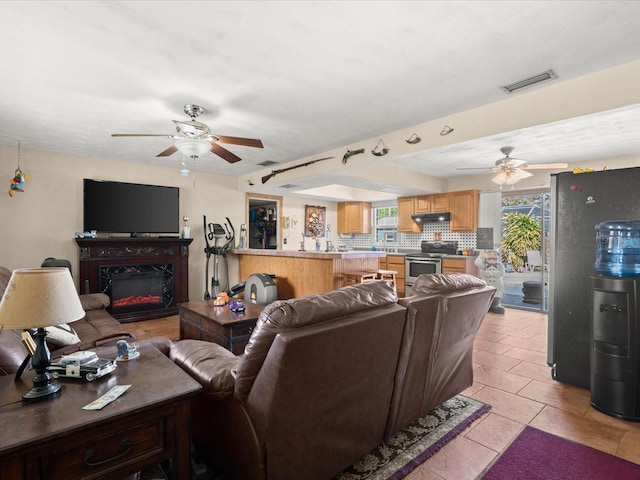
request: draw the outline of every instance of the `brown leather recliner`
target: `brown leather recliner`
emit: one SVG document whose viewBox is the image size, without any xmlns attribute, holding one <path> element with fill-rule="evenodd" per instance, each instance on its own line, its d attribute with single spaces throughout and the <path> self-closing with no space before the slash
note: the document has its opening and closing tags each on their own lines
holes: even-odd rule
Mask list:
<svg viewBox="0 0 640 480">
<path fill-rule="evenodd" d="M 412 296 L 400 299 L 399 303 L 407 308 L 407 322 L 396 379 L 396 383 L 385 437 L 388 438 L 445 401 L 471 386 L 473 381 L 472 351 L 475 337 L 497 290 L 487 285 L 483 280 L 471 275 L 454 273 L 423 275 L 419 276 L 411 290 Z"/>
<path fill-rule="evenodd" d="M 371 283 L 349 286 L 329 293 L 276 302 L 266 307 L 262 313 L 243 356 L 238 357 L 216 344 L 194 340 L 178 341 L 171 349 L 170 356 L 205 387 L 192 403 L 191 432 L 194 443 L 212 464 L 225 470 L 226 477 L 245 480 L 260 479 L 325 480 L 335 475 L 383 441 L 396 375 L 396 371 L 405 324 L 405 309 L 398 304 L 393 286 L 384 280 Z"/>
<path fill-rule="evenodd" d="M 467 274 L 422 275 L 411 288 L 416 295 L 397 301 L 392 284 L 382 281 L 351 286 L 328 293 L 279 302 L 267 306 L 261 315 L 243 356 L 236 356 L 219 345 L 197 340 L 182 340 L 171 346 L 170 357 L 205 387 L 192 403 L 190 428 L 194 443 L 212 464 L 224 471 L 225 478 L 247 480 L 330 479 L 402 428 L 471 385 L 473 380 L 471 357 L 474 338 L 496 291 L 482 280 Z"/>
</svg>

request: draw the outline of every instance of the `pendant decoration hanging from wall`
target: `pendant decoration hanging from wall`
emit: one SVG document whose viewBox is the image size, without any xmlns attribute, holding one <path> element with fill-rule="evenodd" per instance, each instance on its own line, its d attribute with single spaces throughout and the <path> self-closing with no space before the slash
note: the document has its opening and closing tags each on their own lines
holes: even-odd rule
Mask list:
<svg viewBox="0 0 640 480">
<path fill-rule="evenodd" d="M 376 146 L 371 152 L 373 155 L 378 156 L 383 156 L 387 154 L 388 154 L 389 150 L 381 139 L 380 139 Z"/>
<path fill-rule="evenodd" d="M 21 146 L 19 141 L 18 143 L 18 165 L 14 173 L 14 177 L 10 179 L 10 185 L 9 194 L 12 198 L 15 192 L 24 192 L 23 188 L 26 180 L 32 178 L 23 172 L 20 167 L 21 159 Z"/>
</svg>

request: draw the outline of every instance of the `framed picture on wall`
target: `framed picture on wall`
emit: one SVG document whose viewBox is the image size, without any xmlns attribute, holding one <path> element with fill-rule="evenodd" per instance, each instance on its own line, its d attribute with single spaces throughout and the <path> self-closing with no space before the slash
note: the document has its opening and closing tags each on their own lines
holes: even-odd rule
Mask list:
<svg viewBox="0 0 640 480">
<path fill-rule="evenodd" d="M 326 236 L 325 235 L 326 207 L 305 205 L 305 236 L 317 238 Z"/>
</svg>

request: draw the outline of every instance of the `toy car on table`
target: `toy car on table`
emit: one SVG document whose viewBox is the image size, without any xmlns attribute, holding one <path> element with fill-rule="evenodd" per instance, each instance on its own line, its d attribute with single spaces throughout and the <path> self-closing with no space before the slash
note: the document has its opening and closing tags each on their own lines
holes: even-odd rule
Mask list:
<svg viewBox="0 0 640 480">
<path fill-rule="evenodd" d="M 106 375 L 114 370 L 117 365 L 115 360 L 103 359 L 99 358 L 95 352 L 89 351 L 79 351 L 69 355 L 62 356 L 59 362 L 50 363 L 48 370 L 52 377 L 56 378 L 60 377 L 81 378 L 89 382 Z"/>
</svg>

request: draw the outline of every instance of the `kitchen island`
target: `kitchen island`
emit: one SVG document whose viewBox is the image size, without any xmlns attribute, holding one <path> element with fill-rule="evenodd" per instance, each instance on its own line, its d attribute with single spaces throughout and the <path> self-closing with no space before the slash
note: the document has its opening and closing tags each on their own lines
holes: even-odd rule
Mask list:
<svg viewBox="0 0 640 480">
<path fill-rule="evenodd" d="M 379 270 L 379 257 L 386 257 L 386 252 L 370 251 L 326 252 L 259 249 L 236 249 L 229 252 L 238 256 L 239 264 L 239 276 L 244 282 L 251 274 L 258 273 L 274 274 L 277 287 L 277 299 L 283 299 L 296 298 L 307 295 L 328 292 L 346 285 L 348 281 L 344 274 L 349 272 L 374 271 Z"/>
</svg>

